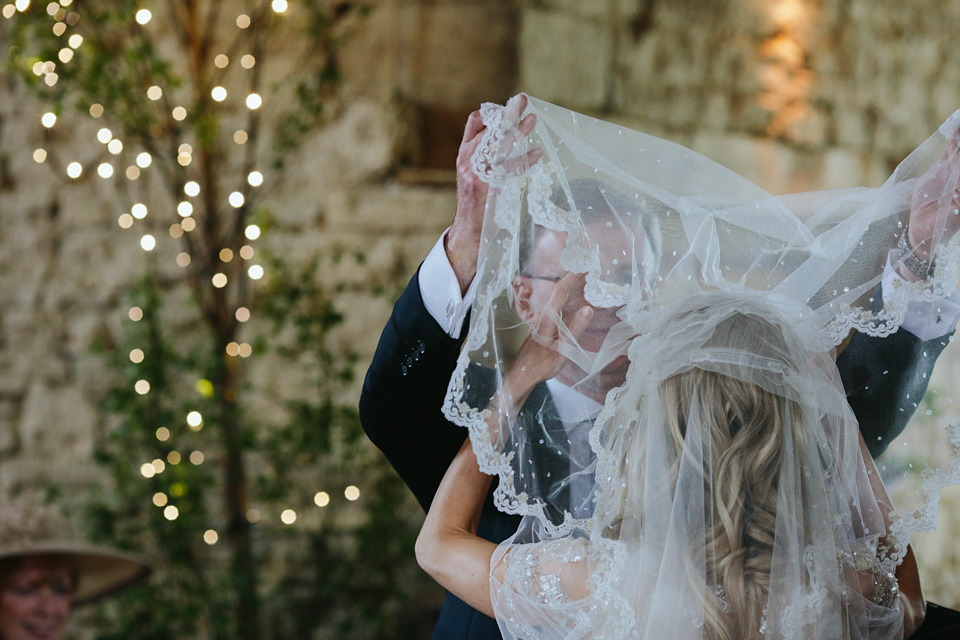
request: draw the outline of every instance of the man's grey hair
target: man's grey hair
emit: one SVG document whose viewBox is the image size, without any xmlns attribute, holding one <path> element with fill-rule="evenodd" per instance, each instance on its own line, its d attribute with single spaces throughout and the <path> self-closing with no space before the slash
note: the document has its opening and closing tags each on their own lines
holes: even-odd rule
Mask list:
<svg viewBox="0 0 960 640">
<path fill-rule="evenodd" d="M 645 286 L 650 289 L 655 288 L 662 249 L 659 223 L 653 209 L 644 198 L 629 198 L 616 188 L 596 179 L 579 178 L 569 182 L 568 189 L 558 186 L 554 188 L 549 201 L 564 211 L 577 213 L 582 224 L 609 221 L 622 226 L 625 219 L 631 221 L 627 226 L 642 230 L 643 254 L 643 264 L 639 270 Z M 535 245 L 545 228 L 526 217 L 528 224 L 522 225 L 519 235 L 519 274 L 527 276 L 533 275 L 531 262 Z"/>
</svg>

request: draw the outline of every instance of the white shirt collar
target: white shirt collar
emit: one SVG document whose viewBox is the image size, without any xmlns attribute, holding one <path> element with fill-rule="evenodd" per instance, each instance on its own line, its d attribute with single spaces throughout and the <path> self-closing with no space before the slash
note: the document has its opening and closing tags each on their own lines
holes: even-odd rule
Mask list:
<svg viewBox="0 0 960 640">
<path fill-rule="evenodd" d="M 575 425 L 595 416 L 602 404 L 582 394 L 553 377 L 545 382 L 551 394 L 560 419 L 567 426 Z"/>
</svg>

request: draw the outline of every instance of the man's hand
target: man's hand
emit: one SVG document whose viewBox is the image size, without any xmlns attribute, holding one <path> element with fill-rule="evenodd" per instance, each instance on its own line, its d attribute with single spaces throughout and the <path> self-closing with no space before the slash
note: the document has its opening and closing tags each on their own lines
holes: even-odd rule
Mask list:
<svg viewBox="0 0 960 640">
<path fill-rule="evenodd" d="M 445 250 L 458 281 L 462 295 L 466 292 L 476 274 L 477 263 L 485 205 L 488 193 L 489 185 L 481 181 L 472 169 L 471 158 L 486 130 L 479 111 L 474 111 L 468 118 L 456 161 L 457 177 L 457 208 L 454 221 L 446 237 Z M 521 136 L 526 136 L 532 131 L 536 123 L 536 116 L 530 115 L 520 120 L 520 116 L 527 107 L 527 97 L 521 94 L 513 98 L 507 103 L 504 113 L 504 125 L 512 128 L 515 124 Z M 542 155 L 542 149 L 536 149 L 527 153 L 526 162 L 528 166 L 537 162 Z M 503 139 L 504 145 L 512 145 L 515 140 L 511 134 Z"/>
<path fill-rule="evenodd" d="M 958 179 L 960 175 L 960 150 L 956 136 L 949 140 L 941 158 L 918 181 L 912 200 L 908 231 L 908 245 L 917 258 L 929 262 L 936 246 L 948 242 L 960 229 L 960 215 L 953 213 L 960 208 L 960 199 Z M 906 279 L 913 281 L 919 279 L 901 264 L 898 272 Z"/>
</svg>

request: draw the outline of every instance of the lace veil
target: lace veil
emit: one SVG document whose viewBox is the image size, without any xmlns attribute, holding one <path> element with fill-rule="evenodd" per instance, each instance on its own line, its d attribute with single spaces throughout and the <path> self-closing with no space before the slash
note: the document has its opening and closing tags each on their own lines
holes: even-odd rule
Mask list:
<svg viewBox="0 0 960 640">
<path fill-rule="evenodd" d="M 933 275 L 921 286 L 903 282 L 881 293 L 883 271 L 913 208 L 929 207 L 937 242 L 949 216 L 957 215 L 957 113 L 899 166 L 883 187 L 775 196 L 687 148 L 529 98 L 527 112 L 538 116 L 533 132 L 521 136 L 510 108 L 484 105 L 485 136 L 473 159 L 474 169 L 490 187 L 481 245 L 477 294 L 468 335 L 442 409 L 450 420 L 468 428 L 481 469 L 499 477 L 494 501 L 501 510 L 526 516 L 520 531 L 495 554 L 494 604 L 505 638 L 575 638 L 898 637 L 901 618 L 887 578 L 901 561 L 910 532 L 934 526 L 939 488 L 958 480 L 957 434 L 937 459 L 917 458 L 919 484 L 905 506 L 893 513 L 881 482 L 865 465 L 855 417 L 846 400 L 833 359 L 854 330 L 882 339 L 898 330 L 910 301 L 934 304 L 956 290 L 956 249 L 940 246 Z M 518 397 L 504 380 L 531 363 L 517 356 L 526 336 L 565 357 L 558 371 Z M 571 272 L 577 280 L 564 300 L 556 299 L 557 280 Z M 593 311 L 584 327 L 571 331 L 576 312 L 587 304 Z M 539 147 L 545 153 L 537 163 L 525 163 L 526 152 Z"/>
</svg>

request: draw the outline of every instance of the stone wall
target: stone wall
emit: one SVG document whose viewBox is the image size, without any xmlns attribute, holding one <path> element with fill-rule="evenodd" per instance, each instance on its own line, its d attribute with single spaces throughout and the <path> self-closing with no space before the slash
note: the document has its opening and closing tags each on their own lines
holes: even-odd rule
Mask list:
<svg viewBox="0 0 960 640">
<path fill-rule="evenodd" d="M 950 43 L 950 33 L 960 22 L 960 3 L 940 2 L 935 11 L 926 3 L 857 0 L 804 1 L 800 0 L 709 2 L 646 0 L 578 3 L 557 0 L 529 4 L 522 17 L 520 88 L 544 99 L 603 116 L 681 142 L 737 170 L 774 193 L 878 183 L 899 160 L 926 138 L 960 103 L 956 74 L 960 71 L 960 53 Z"/>
<path fill-rule="evenodd" d="M 960 104 L 960 1 L 884 0 L 522 0 L 380 0 L 342 51 L 346 98 L 336 121 L 306 142 L 271 202 L 279 222 L 267 242 L 290 256 L 305 255 L 336 242 L 364 250 L 367 270 L 349 275 L 359 284 L 377 284 L 399 290 L 451 218 L 456 204 L 451 163 L 463 118 L 480 100 L 503 100 L 516 90 L 686 144 L 775 192 L 876 184 Z M 146 259 L 172 261 L 176 246 L 167 242 L 150 258 L 115 223 L 125 197 L 94 176 L 74 182 L 31 160 L 31 150 L 43 143 L 36 105 L 6 79 L 0 87 L 0 491 L 48 477 L 89 480 L 91 446 L 104 430 L 95 407 L 108 381 L 103 357 L 90 351 L 91 343 L 110 344 L 125 320 L 124 294 Z M 390 300 L 354 293 L 343 298 L 349 320 L 339 337 L 369 359 L 390 309 Z M 71 120 L 65 155 L 93 136 L 97 126 L 87 118 Z"/>
</svg>

